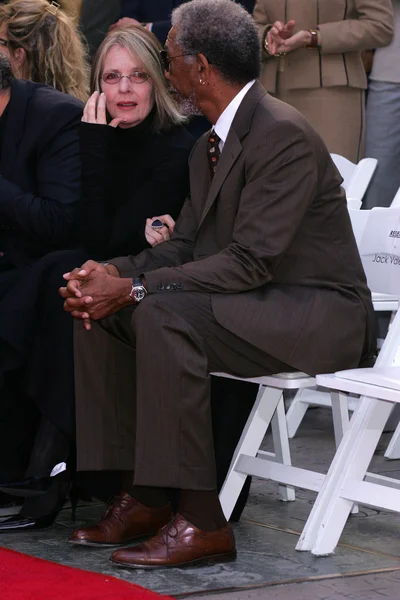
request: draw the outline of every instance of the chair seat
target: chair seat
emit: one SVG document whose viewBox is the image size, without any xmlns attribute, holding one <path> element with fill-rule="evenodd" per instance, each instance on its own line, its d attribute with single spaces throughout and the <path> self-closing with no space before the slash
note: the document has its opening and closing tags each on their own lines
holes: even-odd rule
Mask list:
<svg viewBox="0 0 400 600">
<path fill-rule="evenodd" d="M 224 373 L 211 373 L 211 375 L 221 377 L 254 383 L 264 386 L 285 390 L 294 389 L 298 389 L 306 387 L 311 387 L 316 385 L 315 378 L 308 375 L 302 372 L 290 372 L 286 373 L 280 373 L 272 375 L 249 378 L 243 378 Z"/>
<path fill-rule="evenodd" d="M 397 311 L 399 307 L 399 298 L 393 295 L 376 292 L 372 292 L 372 298 L 373 306 L 375 311 Z"/>
<path fill-rule="evenodd" d="M 400 402 L 400 390 L 396 390 L 388 387 L 388 381 L 384 378 L 386 375 L 381 374 L 381 379 L 379 375 L 379 366 L 372 369 L 356 369 L 343 372 L 338 372 L 337 374 L 317 375 L 316 380 L 318 385 L 335 390 L 356 394 L 362 396 L 366 396 L 392 402 Z M 375 383 L 371 383 L 372 379 Z"/>
</svg>

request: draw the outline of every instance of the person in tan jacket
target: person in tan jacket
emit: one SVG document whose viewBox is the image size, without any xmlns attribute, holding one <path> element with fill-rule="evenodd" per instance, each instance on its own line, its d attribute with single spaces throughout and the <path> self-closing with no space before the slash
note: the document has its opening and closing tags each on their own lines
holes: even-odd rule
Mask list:
<svg viewBox="0 0 400 600">
<path fill-rule="evenodd" d="M 263 69 L 261 82 L 270 93 L 298 109 L 323 138 L 330 152 L 339 154 L 356 163 L 363 156 L 364 142 L 366 76 L 362 61 L 361 52 L 366 49 L 382 47 L 390 44 L 393 33 L 393 17 L 391 0 L 257 0 L 254 11 L 254 17 L 259 29 L 262 46 Z"/>
</svg>

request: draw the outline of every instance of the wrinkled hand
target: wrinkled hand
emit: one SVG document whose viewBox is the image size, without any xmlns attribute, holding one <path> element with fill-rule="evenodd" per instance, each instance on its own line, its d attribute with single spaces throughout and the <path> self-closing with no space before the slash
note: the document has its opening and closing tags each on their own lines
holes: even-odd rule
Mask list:
<svg viewBox="0 0 400 600">
<path fill-rule="evenodd" d="M 145 232 L 145 236 L 148 243 L 153 247 L 165 241 L 169 240 L 174 230 L 175 222 L 171 216 L 167 214 L 168 215 L 156 216 L 146 220 Z M 166 225 L 160 229 L 154 230 L 151 225 L 155 219 L 159 219 L 161 221 Z"/>
<path fill-rule="evenodd" d="M 143 24 L 141 23 L 135 19 L 127 17 L 123 17 L 109 27 L 109 31 L 113 30 L 114 29 L 122 27 L 136 26 L 140 26 Z M 149 29 L 149 23 L 147 23 L 145 28 Z"/>
<path fill-rule="evenodd" d="M 286 54 L 296 49 L 308 46 L 311 42 L 311 35 L 310 31 L 303 30 L 293 34 L 293 30 L 295 26 L 295 21 L 289 21 L 286 25 L 278 21 L 274 23 L 274 26 L 269 30 L 267 37 L 269 50 L 271 54 Z"/>
<path fill-rule="evenodd" d="M 83 111 L 82 122 L 88 123 L 97 124 L 107 125 L 106 108 L 106 104 L 104 92 L 100 94 L 97 90 L 90 97 L 85 106 Z M 125 120 L 122 118 L 114 118 L 108 125 L 115 128 L 121 123 Z"/>
</svg>

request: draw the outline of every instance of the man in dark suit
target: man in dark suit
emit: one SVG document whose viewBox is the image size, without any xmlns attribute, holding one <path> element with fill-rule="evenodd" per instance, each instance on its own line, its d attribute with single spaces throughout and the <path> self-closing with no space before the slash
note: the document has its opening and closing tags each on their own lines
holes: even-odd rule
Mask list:
<svg viewBox="0 0 400 600">
<path fill-rule="evenodd" d="M 119 24 L 132 24 L 133 22 L 144 23 L 158 38 L 162 44 L 164 44 L 171 26 L 171 15 L 173 10 L 188 0 L 122 0 L 122 19 Z M 255 0 L 243 0 L 240 2 L 249 12 L 253 11 Z"/>
<path fill-rule="evenodd" d="M 215 127 L 197 142 L 190 159 L 191 196 L 185 204 L 170 241 L 135 257 L 115 258 L 104 266 L 91 261 L 69 275 L 68 287 L 61 290 L 67 309 L 90 328 L 90 319 L 99 320 L 88 333 L 80 322 L 75 329 L 76 408 L 79 470 L 119 469 L 126 472 L 125 492 L 97 526 L 75 531 L 71 541 L 77 544 L 118 544 L 144 534 L 156 534 L 149 542 L 114 552 L 112 562 L 127 567 L 175 566 L 207 558 L 227 559 L 235 555 L 234 534 L 224 518 L 217 496 L 210 407 L 210 372 L 221 371 L 248 378 L 278 371 L 300 370 L 313 374 L 357 366 L 374 351 L 373 306 L 352 231 L 340 177 L 322 140 L 295 109 L 269 96 L 256 80 L 259 74 L 259 40 L 252 18 L 230 0 L 193 0 L 173 12 L 173 27 L 166 43 L 165 67 L 170 81 L 183 97 L 196 103 Z M 163 489 L 172 487 L 180 489 L 179 513 L 172 517 Z"/>
<path fill-rule="evenodd" d="M 258 385 L 219 378 L 212 378 L 212 408 L 215 452 L 216 458 L 218 486 L 221 487 L 229 467 L 233 453 L 257 395 Z M 125 25 L 142 23 L 156 35 L 162 44 L 164 44 L 171 26 L 171 15 L 173 10 L 188 0 L 122 0 L 122 12 L 123 18 L 116 24 Z M 210 123 L 203 117 L 194 117 L 188 125 L 188 129 L 196 139 L 210 128 Z M 248 477 L 231 518 L 232 521 L 238 521 L 247 500 L 251 478 Z M 254 0 L 241 0 L 240 2 L 251 14 L 254 7 Z M 224 423 L 225 415 L 228 410 L 230 414 L 230 428 L 225 428 Z"/>
<path fill-rule="evenodd" d="M 80 101 L 42 84 L 14 79 L 7 55 L 0 54 L 0 284 L 1 320 L 7 322 L 7 308 L 15 302 L 12 294 L 14 289 L 34 263 L 46 254 L 56 249 L 70 247 L 74 240 L 76 206 L 80 196 L 80 160 L 78 130 L 83 106 Z M 13 366 L 6 363 L 11 358 L 6 347 L 0 346 L 0 382 L 1 386 L 0 419 L 0 481 L 16 480 L 22 475 L 26 467 L 24 460 L 29 454 L 31 439 L 29 435 L 33 420 L 26 416 L 31 410 L 28 404 L 22 408 L 14 386 L 5 385 L 2 377 L 5 371 Z M 29 289 L 25 289 L 25 299 L 19 298 L 21 309 L 30 302 Z"/>
</svg>

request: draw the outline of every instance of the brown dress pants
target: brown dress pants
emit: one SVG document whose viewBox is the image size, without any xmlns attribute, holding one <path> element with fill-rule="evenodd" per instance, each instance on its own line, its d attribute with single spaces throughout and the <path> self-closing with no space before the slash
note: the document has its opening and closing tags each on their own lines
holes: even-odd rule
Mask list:
<svg viewBox="0 0 400 600">
<path fill-rule="evenodd" d="M 90 332 L 85 331 L 81 322 L 76 323 L 74 331 L 78 470 L 133 470 L 135 485 L 174 487 L 183 489 L 208 490 L 216 489 L 216 481 L 210 403 L 210 372 L 217 371 L 248 377 L 289 370 L 293 369 L 239 338 L 221 326 L 213 316 L 210 293 L 165 292 L 147 296 L 139 306 L 126 308 L 94 325 Z M 229 413 L 225 424 L 229 428 Z"/>
</svg>

